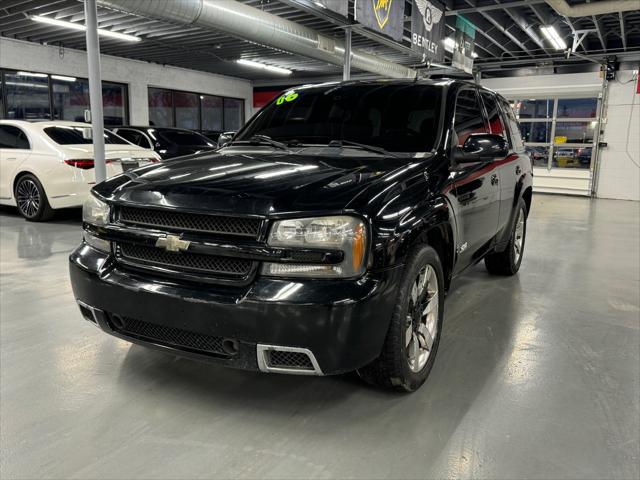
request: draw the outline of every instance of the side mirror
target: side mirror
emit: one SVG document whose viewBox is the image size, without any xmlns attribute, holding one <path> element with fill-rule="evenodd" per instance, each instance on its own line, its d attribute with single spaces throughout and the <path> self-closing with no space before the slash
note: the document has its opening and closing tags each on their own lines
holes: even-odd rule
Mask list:
<svg viewBox="0 0 640 480">
<path fill-rule="evenodd" d="M 486 161 L 490 161 L 498 157 L 507 157 L 509 150 L 508 145 L 504 137 L 500 135 L 481 133 L 472 134 L 467 138 L 462 147 L 456 147 L 454 154 L 454 159 L 456 163 L 468 163 Z"/>
<path fill-rule="evenodd" d="M 221 133 L 218 139 L 218 147 L 220 148 L 224 146 L 230 142 L 233 138 L 234 137 L 236 132 L 223 132 L 225 133 Z"/>
</svg>

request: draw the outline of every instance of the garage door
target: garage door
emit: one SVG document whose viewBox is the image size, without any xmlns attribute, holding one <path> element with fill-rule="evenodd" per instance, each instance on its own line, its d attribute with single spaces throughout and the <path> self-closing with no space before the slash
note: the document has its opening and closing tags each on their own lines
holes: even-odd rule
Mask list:
<svg viewBox="0 0 640 480">
<path fill-rule="evenodd" d="M 578 97 L 552 97 L 547 95 L 542 98 L 520 98 L 509 100 L 519 119 L 523 139 L 534 164 L 534 191 L 580 195 L 590 195 L 594 169 L 597 158 L 597 135 L 599 123 L 600 101 L 597 95 L 582 95 Z"/>
</svg>

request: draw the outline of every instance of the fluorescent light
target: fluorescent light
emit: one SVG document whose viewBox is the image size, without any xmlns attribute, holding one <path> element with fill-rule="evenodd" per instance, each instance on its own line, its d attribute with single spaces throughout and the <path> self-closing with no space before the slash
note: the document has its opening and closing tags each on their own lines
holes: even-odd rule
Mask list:
<svg viewBox="0 0 640 480">
<path fill-rule="evenodd" d="M 17 74 L 17 75 L 21 76 L 38 77 L 43 78 L 47 77 L 47 74 L 41 73 L 35 73 L 22 71 L 18 71 Z"/>
<path fill-rule="evenodd" d="M 542 26 L 540 29 L 543 34 L 556 50 L 567 50 L 567 45 L 563 38 L 559 34 L 556 29 L 552 26 Z"/>
<path fill-rule="evenodd" d="M 81 31 L 86 31 L 86 26 L 81 24 L 59 20 L 49 17 L 36 15 L 31 17 L 31 19 L 37 22 L 43 23 L 60 27 L 70 29 Z M 137 42 L 142 39 L 139 37 L 120 33 L 98 28 L 98 34 L 104 36 L 132 42 Z"/>
<path fill-rule="evenodd" d="M 474 51 L 474 53 L 473 51 L 471 55 L 473 59 L 478 58 L 478 54 Z"/>
<path fill-rule="evenodd" d="M 455 40 L 451 37 L 447 37 L 444 41 L 444 45 L 446 50 L 452 52 L 455 48 L 457 44 Z"/>
<path fill-rule="evenodd" d="M 284 68 L 268 65 L 261 63 L 243 59 L 239 59 L 235 61 L 242 65 L 274 72 L 279 74 L 290 75 L 292 71 Z"/>
<path fill-rule="evenodd" d="M 73 77 L 58 75 L 51 75 L 52 80 L 53 79 L 70 82 L 74 82 L 77 80 L 75 79 L 77 78 Z"/>
</svg>

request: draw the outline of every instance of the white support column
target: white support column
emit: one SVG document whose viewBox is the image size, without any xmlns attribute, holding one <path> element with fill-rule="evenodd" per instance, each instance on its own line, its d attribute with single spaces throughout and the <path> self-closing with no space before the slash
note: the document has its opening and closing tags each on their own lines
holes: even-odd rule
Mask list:
<svg viewBox="0 0 640 480">
<path fill-rule="evenodd" d="M 104 131 L 100 59 L 100 50 L 97 26 L 97 13 L 96 0 L 84 0 L 86 29 L 87 61 L 89 77 L 89 86 L 92 132 L 94 152 L 95 176 L 97 184 L 106 180 L 106 165 L 105 156 Z"/>
<path fill-rule="evenodd" d="M 351 63 L 351 43 L 352 32 L 350 27 L 345 28 L 345 41 L 343 73 L 343 80 L 345 81 L 350 79 Z"/>
</svg>

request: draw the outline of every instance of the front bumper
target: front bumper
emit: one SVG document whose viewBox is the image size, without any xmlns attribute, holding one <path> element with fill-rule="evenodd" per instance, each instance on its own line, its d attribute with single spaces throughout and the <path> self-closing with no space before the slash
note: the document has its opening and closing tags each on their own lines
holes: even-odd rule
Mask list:
<svg viewBox="0 0 640 480">
<path fill-rule="evenodd" d="M 246 287 L 228 287 L 199 284 L 180 284 L 123 269 L 111 256 L 83 244 L 70 255 L 70 274 L 74 294 L 80 304 L 90 308 L 97 324 L 105 332 L 130 341 L 184 355 L 213 361 L 232 367 L 254 370 L 268 370 L 258 361 L 259 353 L 273 346 L 281 346 L 292 351 L 311 352 L 315 367 L 312 374 L 336 374 L 361 368 L 379 355 L 389 326 L 402 268 L 398 267 L 377 273 L 368 274 L 358 280 L 291 280 L 260 277 Z M 120 318 L 132 319 L 155 331 L 172 332 L 172 338 L 197 338 L 196 345 L 204 338 L 219 338 L 233 343 L 233 353 L 216 353 L 176 341 L 159 341 L 148 336 L 123 333 L 118 327 Z"/>
</svg>

